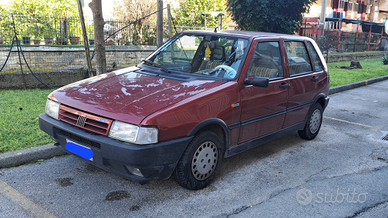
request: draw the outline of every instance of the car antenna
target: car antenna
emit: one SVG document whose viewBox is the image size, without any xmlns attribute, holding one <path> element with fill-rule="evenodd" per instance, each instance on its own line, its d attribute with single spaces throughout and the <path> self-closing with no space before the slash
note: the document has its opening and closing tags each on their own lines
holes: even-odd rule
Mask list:
<svg viewBox="0 0 388 218">
<path fill-rule="evenodd" d="M 217 33 L 217 26 L 214 30 L 215 33 Z"/>
</svg>

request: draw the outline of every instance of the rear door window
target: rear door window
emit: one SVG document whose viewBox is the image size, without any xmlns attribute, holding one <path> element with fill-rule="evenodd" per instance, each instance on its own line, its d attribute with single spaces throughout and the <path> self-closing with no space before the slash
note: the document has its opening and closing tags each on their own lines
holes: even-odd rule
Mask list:
<svg viewBox="0 0 388 218">
<path fill-rule="evenodd" d="M 287 55 L 289 66 L 289 73 L 291 77 L 296 75 L 308 73 L 313 71 L 309 56 L 307 50 L 303 41 L 286 41 L 285 44 Z"/>
<path fill-rule="evenodd" d="M 279 42 L 275 41 L 266 41 L 264 42 L 258 42 L 255 48 L 254 54 L 251 60 L 247 74 L 248 79 L 249 78 L 257 76 L 258 77 L 267 77 L 271 79 L 280 78 L 284 77 L 283 65 L 281 53 L 280 46 Z"/>
<path fill-rule="evenodd" d="M 312 44 L 313 43 L 309 42 L 307 44 L 313 60 L 315 68 L 315 71 L 321 71 L 323 70 L 323 66 L 320 58 L 316 50 Z"/>
</svg>

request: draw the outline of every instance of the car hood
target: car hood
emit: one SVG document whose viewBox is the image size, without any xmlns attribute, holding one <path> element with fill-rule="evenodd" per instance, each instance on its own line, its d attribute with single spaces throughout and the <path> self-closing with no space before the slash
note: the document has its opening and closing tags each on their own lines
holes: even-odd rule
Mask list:
<svg viewBox="0 0 388 218">
<path fill-rule="evenodd" d="M 154 112 L 192 96 L 224 83 L 226 81 L 202 80 L 193 80 L 185 82 L 137 73 L 140 68 L 132 67 L 110 73 L 101 75 L 80 81 L 63 87 L 53 92 L 49 97 L 54 100 L 71 107 L 90 113 L 109 118 L 135 124 L 140 124 L 143 119 Z"/>
</svg>

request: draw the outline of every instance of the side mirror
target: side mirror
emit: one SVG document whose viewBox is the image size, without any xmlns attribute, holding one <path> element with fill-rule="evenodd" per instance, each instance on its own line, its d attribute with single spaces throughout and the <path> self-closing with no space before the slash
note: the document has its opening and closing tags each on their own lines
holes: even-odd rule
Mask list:
<svg viewBox="0 0 388 218">
<path fill-rule="evenodd" d="M 244 80 L 244 85 L 251 85 L 259 87 L 268 87 L 269 85 L 269 78 L 265 77 L 256 77 L 256 76 L 252 79 L 254 80 Z"/>
</svg>

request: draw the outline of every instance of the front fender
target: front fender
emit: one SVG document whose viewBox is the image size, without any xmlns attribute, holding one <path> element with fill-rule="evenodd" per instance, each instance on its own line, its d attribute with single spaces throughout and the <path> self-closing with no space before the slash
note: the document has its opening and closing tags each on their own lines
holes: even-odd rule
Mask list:
<svg viewBox="0 0 388 218">
<path fill-rule="evenodd" d="M 222 120 L 218 118 L 209 118 L 196 125 L 190 132 L 188 135 L 189 137 L 194 135 L 203 130 L 210 130 L 215 132 L 220 136 L 221 132 L 223 138 L 220 137 L 221 140 L 225 142 L 225 147 L 224 151 L 228 151 L 228 150 L 230 146 L 230 133 L 226 123 Z"/>
</svg>

